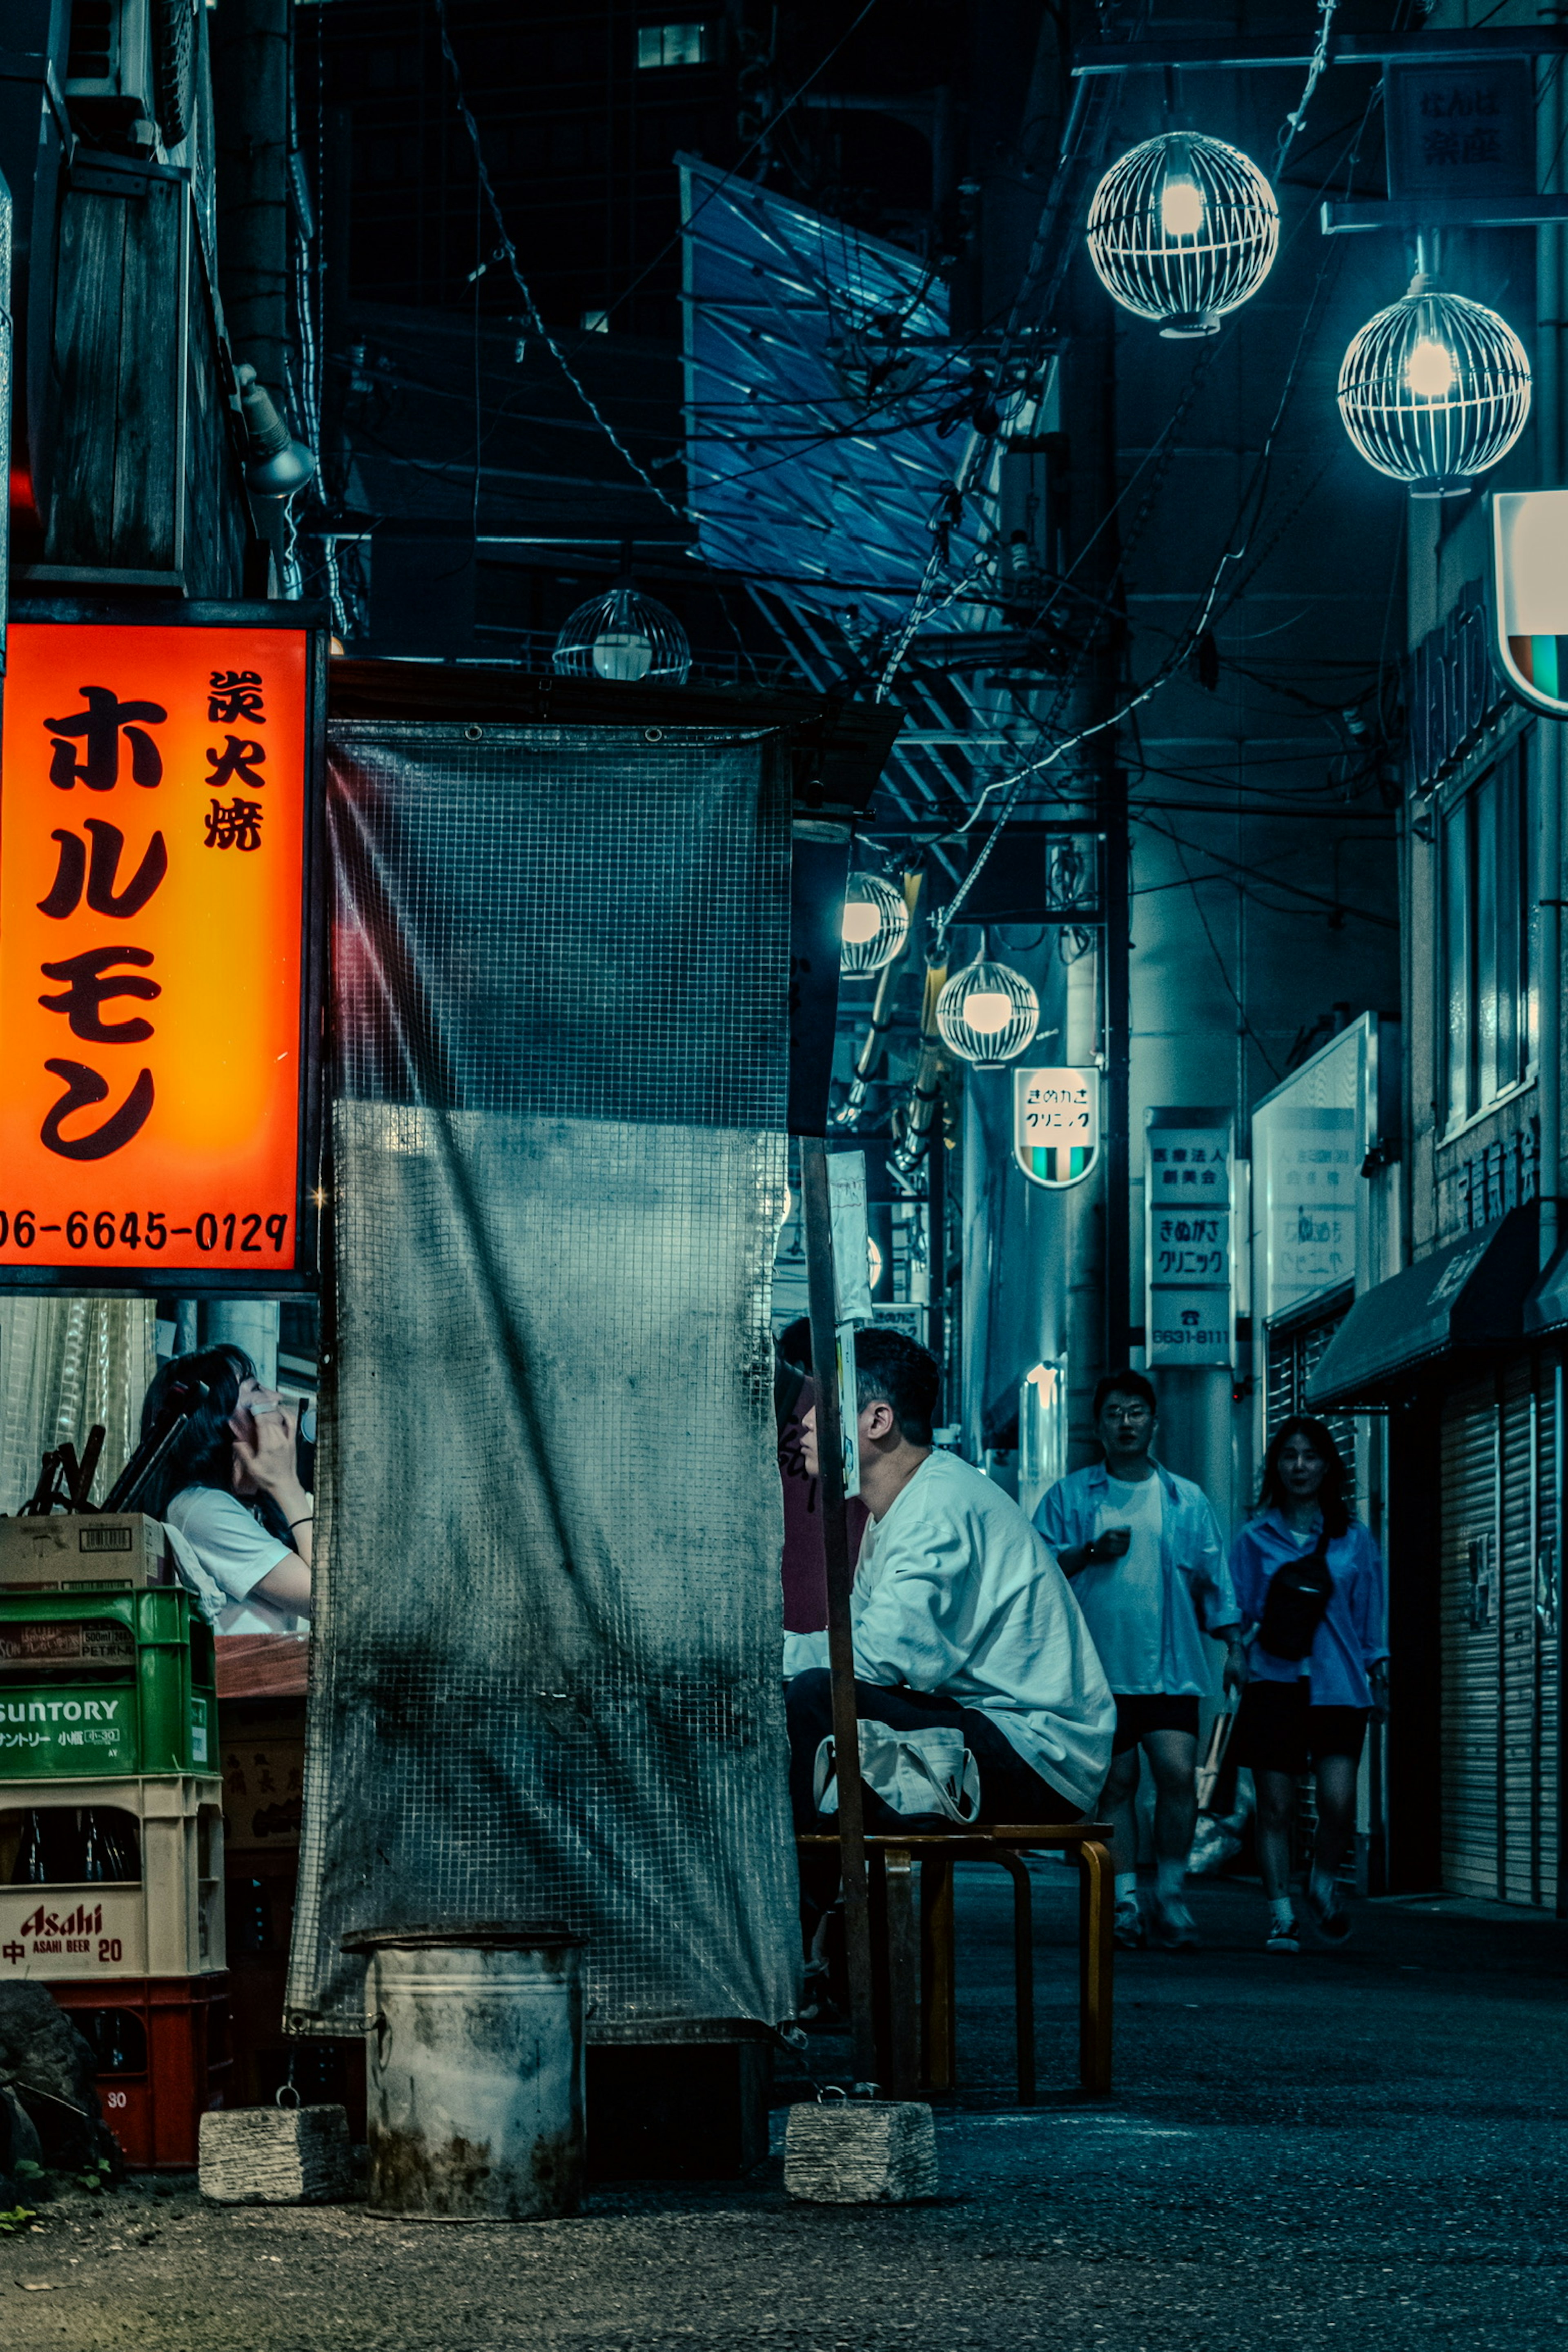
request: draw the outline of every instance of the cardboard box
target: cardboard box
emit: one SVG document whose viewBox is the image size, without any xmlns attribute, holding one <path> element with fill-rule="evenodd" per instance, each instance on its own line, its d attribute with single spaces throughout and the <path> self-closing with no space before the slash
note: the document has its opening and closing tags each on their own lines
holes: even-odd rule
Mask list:
<svg viewBox="0 0 1568 2352">
<path fill-rule="evenodd" d="M 0 1591 L 32 1591 L 85 1587 L 104 1590 L 140 1590 L 174 1585 L 176 1580 L 161 1524 L 140 1512 L 112 1515 L 53 1513 L 46 1516 L 0 1517 Z"/>
</svg>

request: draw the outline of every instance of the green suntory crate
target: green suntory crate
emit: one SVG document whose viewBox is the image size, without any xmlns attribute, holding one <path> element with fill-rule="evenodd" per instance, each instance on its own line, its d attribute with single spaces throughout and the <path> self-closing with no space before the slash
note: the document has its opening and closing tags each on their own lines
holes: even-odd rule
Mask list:
<svg viewBox="0 0 1568 2352">
<path fill-rule="evenodd" d="M 60 1591 L 28 1596 L 0 1594 L 0 1782 L 123 1774 L 200 1773 L 217 1769 L 216 1654 L 213 1633 L 184 1591 Z"/>
</svg>

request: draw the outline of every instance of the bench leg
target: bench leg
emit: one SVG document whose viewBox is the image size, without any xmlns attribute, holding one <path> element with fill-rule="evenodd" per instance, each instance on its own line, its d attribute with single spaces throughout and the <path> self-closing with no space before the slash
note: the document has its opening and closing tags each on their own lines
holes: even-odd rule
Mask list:
<svg viewBox="0 0 1568 2352">
<path fill-rule="evenodd" d="M 1020 2105 L 1034 2105 L 1037 2094 L 1037 2067 L 1033 1962 L 1032 1887 L 1026 1862 L 1016 1853 L 999 1851 L 996 1856 L 1012 1876 L 1014 1886 L 1015 1996 L 1017 2087 Z"/>
<path fill-rule="evenodd" d="M 1114 1885 L 1110 1847 L 1096 1841 L 1085 1841 L 1076 1848 L 1080 1872 L 1079 1946 L 1080 1960 L 1080 2082 L 1083 2092 L 1091 2096 L 1108 2096 L 1111 2084 L 1112 1979 Z"/>
<path fill-rule="evenodd" d="M 935 1855 L 930 1848 L 923 1850 L 921 1865 L 921 2012 L 926 2084 L 933 2090 L 951 2090 L 956 2083 L 955 1935 L 953 1868 L 951 1860 Z"/>
<path fill-rule="evenodd" d="M 914 2096 L 920 2071 L 919 1937 L 914 1898 L 912 1854 L 909 1848 L 889 1846 L 883 1850 L 886 1910 L 889 1997 L 889 2048 L 891 2095 L 900 2100 Z"/>
</svg>

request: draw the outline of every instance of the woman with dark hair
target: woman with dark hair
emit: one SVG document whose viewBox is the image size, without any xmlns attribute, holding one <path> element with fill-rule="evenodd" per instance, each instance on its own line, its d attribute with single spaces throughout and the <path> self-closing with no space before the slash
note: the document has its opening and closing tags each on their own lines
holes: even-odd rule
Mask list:
<svg viewBox="0 0 1568 2352">
<path fill-rule="evenodd" d="M 1290 1896 L 1290 1832 L 1297 1780 L 1310 1769 L 1315 1774 L 1317 1829 L 1308 1888 L 1308 1907 L 1321 1937 L 1342 1944 L 1351 1932 L 1335 1876 L 1352 1834 L 1357 1774 L 1369 1714 L 1384 1704 L 1387 1653 L 1383 1563 L 1373 1538 L 1348 1507 L 1346 1467 L 1330 1430 L 1319 1419 L 1289 1417 L 1274 1432 L 1266 1456 L 1258 1513 L 1236 1537 L 1230 1571 L 1247 1633 L 1247 1681 L 1230 1754 L 1255 1773 L 1258 1861 L 1270 1912 L 1266 1950 L 1295 1953 L 1300 1937 Z"/>
<path fill-rule="evenodd" d="M 140 1498 L 142 1507 L 171 1527 L 184 1580 L 194 1585 L 219 1634 L 303 1632 L 310 1615 L 313 1501 L 297 1475 L 296 1413 L 276 1392 L 259 1386 L 251 1360 L 237 1347 L 221 1345 L 168 1360 L 151 1384 L 142 1410 L 142 1436 L 152 1432 L 170 1403 L 188 1404 L 177 1435 Z"/>
</svg>

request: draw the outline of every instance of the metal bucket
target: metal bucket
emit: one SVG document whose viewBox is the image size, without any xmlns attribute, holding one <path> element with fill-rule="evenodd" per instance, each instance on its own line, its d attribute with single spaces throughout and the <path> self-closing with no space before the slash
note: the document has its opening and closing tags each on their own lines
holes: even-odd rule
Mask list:
<svg viewBox="0 0 1568 2352">
<path fill-rule="evenodd" d="M 368 2088 L 371 2211 L 407 2220 L 510 2221 L 552 2218 L 574 2211 L 581 2199 L 585 2149 L 584 2011 L 580 1973 L 584 1938 L 555 1924 L 516 1923 L 362 1931 L 342 1937 L 342 1948 L 370 1958 Z"/>
</svg>

